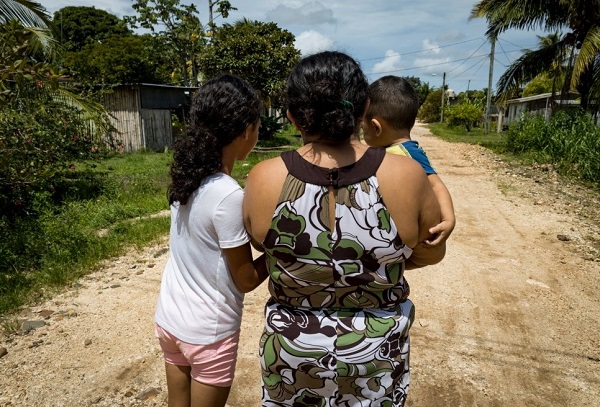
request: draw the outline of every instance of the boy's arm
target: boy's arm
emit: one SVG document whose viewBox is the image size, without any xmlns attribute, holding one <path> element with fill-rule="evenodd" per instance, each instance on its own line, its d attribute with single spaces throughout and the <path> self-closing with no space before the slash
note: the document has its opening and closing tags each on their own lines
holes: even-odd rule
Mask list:
<svg viewBox="0 0 600 407">
<path fill-rule="evenodd" d="M 428 177 L 435 195 L 439 203 L 441 212 L 442 221 L 437 225 L 433 227 L 429 230 L 432 235 L 433 236 L 422 243 L 426 246 L 436 246 L 446 241 L 454 229 L 456 221 L 452 199 L 448 189 L 437 174 L 429 174 Z"/>
</svg>

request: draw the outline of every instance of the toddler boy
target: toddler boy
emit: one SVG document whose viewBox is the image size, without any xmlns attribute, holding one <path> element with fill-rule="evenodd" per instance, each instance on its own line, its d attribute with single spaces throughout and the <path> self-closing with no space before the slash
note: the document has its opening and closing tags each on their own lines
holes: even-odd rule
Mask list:
<svg viewBox="0 0 600 407">
<path fill-rule="evenodd" d="M 431 238 L 422 243 L 427 246 L 436 246 L 448 239 L 455 226 L 455 217 L 453 204 L 451 196 L 447 188 L 431 165 L 424 150 L 420 147 L 417 141 L 411 139 L 410 133 L 415 122 L 419 107 L 419 103 L 417 95 L 411 84 L 403 78 L 395 76 L 385 76 L 372 83 L 368 89 L 370 103 L 362 125 L 364 140 L 371 147 L 385 147 L 387 152 L 410 157 L 416 160 L 425 170 L 441 208 L 442 221 L 430 229 Z"/>
</svg>

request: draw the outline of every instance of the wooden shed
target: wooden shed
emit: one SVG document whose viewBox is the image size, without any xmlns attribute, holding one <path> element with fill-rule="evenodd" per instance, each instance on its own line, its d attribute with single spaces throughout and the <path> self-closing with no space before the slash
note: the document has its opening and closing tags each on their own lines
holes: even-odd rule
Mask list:
<svg viewBox="0 0 600 407">
<path fill-rule="evenodd" d="M 115 138 L 123 147 L 124 151 L 130 152 L 145 149 L 149 149 L 157 151 L 162 151 L 173 146 L 173 131 L 171 117 L 172 113 L 179 111 L 187 112 L 190 104 L 192 94 L 198 88 L 150 84 L 133 84 L 129 85 L 117 85 L 111 93 L 104 96 L 104 104 L 109 111 L 112 117 L 113 126 L 117 129 L 118 133 Z"/>
</svg>

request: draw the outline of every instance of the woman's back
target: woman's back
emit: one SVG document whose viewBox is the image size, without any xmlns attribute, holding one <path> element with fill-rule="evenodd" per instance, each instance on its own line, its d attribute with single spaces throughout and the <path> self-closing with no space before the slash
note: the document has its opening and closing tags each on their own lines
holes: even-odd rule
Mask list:
<svg viewBox="0 0 600 407">
<path fill-rule="evenodd" d="M 409 344 L 408 334 L 414 311 L 403 275 L 404 267 L 417 254 L 418 264 L 440 261 L 440 253 L 427 254 L 416 244 L 428 236 L 427 229 L 439 222 L 439 209 L 423 170 L 417 163 L 405 157 L 393 156 L 377 149 L 370 149 L 355 138 L 367 105 L 367 81 L 358 64 L 348 56 L 337 52 L 325 52 L 304 58 L 293 70 L 287 82 L 286 94 L 288 117 L 301 133 L 305 145 L 296 151 L 256 165 L 247 177 L 244 204 L 244 218 L 247 229 L 255 241 L 261 243 L 267 255 L 271 297 L 265 308 L 265 329 L 260 342 L 263 391 L 262 406 L 287 406 L 304 405 L 364 407 L 378 405 L 403 406 L 410 379 L 408 366 Z"/>
<path fill-rule="evenodd" d="M 263 243 L 269 262 L 271 295 L 279 302 L 290 306 L 310 308 L 372 308 L 393 307 L 408 297 L 408 287 L 403 279 L 404 261 L 413 252 L 402 241 L 379 192 L 379 186 L 375 174 L 385 154 L 383 149 L 369 149 L 356 163 L 334 170 L 316 166 L 305 160 L 295 151 L 284 153 L 282 157 L 288 171 L 270 226 Z M 329 205 L 329 187 L 334 188 L 335 208 Z"/>
</svg>

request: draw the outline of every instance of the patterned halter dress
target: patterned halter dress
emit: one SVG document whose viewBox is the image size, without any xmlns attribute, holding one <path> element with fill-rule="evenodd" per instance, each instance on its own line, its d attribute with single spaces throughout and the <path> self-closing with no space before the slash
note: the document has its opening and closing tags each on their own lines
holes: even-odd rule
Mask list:
<svg viewBox="0 0 600 407">
<path fill-rule="evenodd" d="M 259 349 L 262 372 L 263 406 L 344 406 L 348 407 L 385 406 L 403 406 L 409 386 L 409 329 L 414 318 L 414 306 L 408 298 L 409 288 L 403 276 L 405 260 L 413 253 L 402 241 L 379 192 L 378 182 L 375 174 L 385 154 L 385 149 L 370 149 L 353 165 L 331 170 L 316 166 L 303 159 L 296 151 L 284 153 L 282 157 L 288 172 L 269 230 L 263 243 L 268 261 L 270 298 L 265 306 L 266 322 Z M 335 223 L 330 229 L 329 188 L 335 191 Z"/>
</svg>

